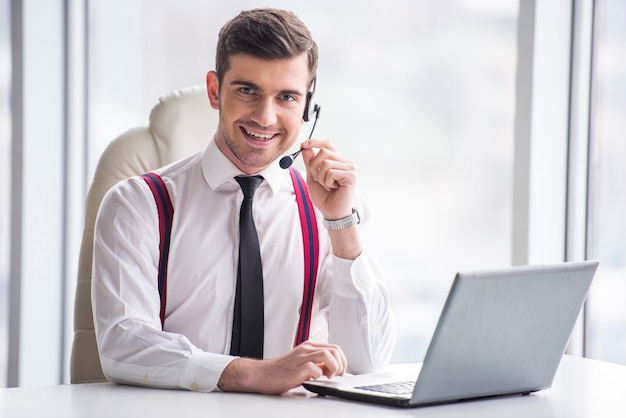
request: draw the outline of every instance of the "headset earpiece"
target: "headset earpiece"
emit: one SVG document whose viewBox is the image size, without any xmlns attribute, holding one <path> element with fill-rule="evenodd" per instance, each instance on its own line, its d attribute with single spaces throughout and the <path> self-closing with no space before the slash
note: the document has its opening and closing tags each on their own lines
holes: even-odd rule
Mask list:
<svg viewBox="0 0 626 418">
<path fill-rule="evenodd" d="M 319 105 L 315 104 L 311 105 L 312 100 L 315 92 L 316 86 L 316 76 L 312 82 L 311 90 L 307 93 L 304 111 L 303 118 L 304 122 L 308 122 L 312 119 L 314 114 L 316 114 L 319 110 Z"/>
<path fill-rule="evenodd" d="M 308 122 L 310 119 L 311 114 L 310 109 L 310 104 L 313 94 L 310 90 L 307 94 L 306 99 L 303 117 L 304 122 Z"/>
</svg>

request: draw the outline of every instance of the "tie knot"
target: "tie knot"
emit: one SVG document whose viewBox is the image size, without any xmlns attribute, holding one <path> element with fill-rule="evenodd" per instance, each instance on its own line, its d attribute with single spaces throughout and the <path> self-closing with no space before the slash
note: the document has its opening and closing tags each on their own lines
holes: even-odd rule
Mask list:
<svg viewBox="0 0 626 418">
<path fill-rule="evenodd" d="M 239 184 L 243 192 L 245 198 L 253 198 L 254 194 L 256 190 L 263 181 L 263 176 L 239 176 L 234 178 Z"/>
</svg>

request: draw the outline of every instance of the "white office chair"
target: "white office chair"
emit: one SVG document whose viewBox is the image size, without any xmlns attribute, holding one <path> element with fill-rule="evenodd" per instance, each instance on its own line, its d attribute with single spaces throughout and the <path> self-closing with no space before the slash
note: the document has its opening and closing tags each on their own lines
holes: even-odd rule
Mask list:
<svg viewBox="0 0 626 418">
<path fill-rule="evenodd" d="M 70 375 L 72 383 L 81 383 L 106 381 L 102 371 L 96 343 L 92 312 L 91 287 L 93 239 L 95 218 L 103 196 L 116 182 L 129 177 L 145 173 L 202 150 L 216 129 L 219 114 L 210 107 L 205 85 L 178 90 L 159 99 L 159 103 L 150 112 L 149 125 L 131 129 L 113 140 L 105 150 L 99 161 L 87 199 L 84 229 L 80 252 L 75 300 L 74 323 L 74 337 L 71 356 Z"/>
</svg>

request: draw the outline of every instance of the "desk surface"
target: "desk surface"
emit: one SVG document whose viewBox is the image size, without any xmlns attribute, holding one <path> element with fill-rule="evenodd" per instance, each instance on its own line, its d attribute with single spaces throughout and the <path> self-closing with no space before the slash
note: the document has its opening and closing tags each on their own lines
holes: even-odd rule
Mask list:
<svg viewBox="0 0 626 418">
<path fill-rule="evenodd" d="M 410 409 L 399 409 L 374 405 L 369 405 L 329 398 L 318 398 L 303 389 L 295 389 L 282 396 L 269 396 L 250 394 L 218 393 L 199 393 L 175 390 L 152 389 L 119 385 L 108 383 L 0 389 L 0 418 L 39 417 L 152 417 L 174 417 L 199 416 L 222 417 L 324 417 L 366 418 L 405 417 L 507 417 L 511 418 L 520 417 L 546 418 L 551 417 L 584 418 L 593 417 L 626 417 L 626 366 L 622 366 L 569 356 L 565 355 L 551 389 L 538 392 L 526 397 L 516 396 Z"/>
</svg>

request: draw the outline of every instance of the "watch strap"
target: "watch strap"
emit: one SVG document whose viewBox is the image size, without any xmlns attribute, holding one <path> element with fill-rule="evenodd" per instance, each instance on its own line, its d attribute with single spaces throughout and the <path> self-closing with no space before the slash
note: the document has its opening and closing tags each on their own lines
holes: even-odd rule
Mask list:
<svg viewBox="0 0 626 418">
<path fill-rule="evenodd" d="M 326 229 L 331 230 L 339 230 L 344 229 L 350 226 L 360 223 L 360 216 L 358 212 L 353 208 L 351 214 L 345 217 L 339 219 L 333 220 L 323 219 L 323 224 Z"/>
</svg>

